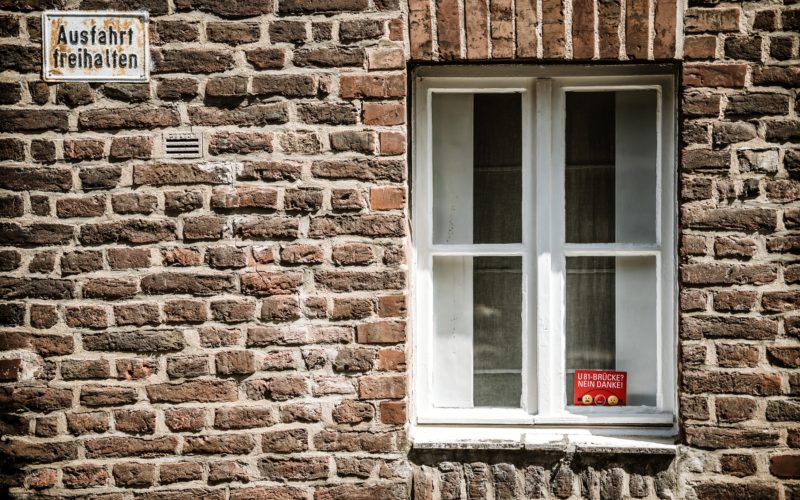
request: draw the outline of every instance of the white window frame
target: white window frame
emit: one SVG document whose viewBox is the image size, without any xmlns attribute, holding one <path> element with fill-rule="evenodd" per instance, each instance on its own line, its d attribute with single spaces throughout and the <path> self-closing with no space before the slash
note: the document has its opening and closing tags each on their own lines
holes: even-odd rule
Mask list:
<svg viewBox="0 0 800 500">
<path fill-rule="evenodd" d="M 602 428 L 610 435 L 628 432 L 631 427 L 650 428 L 642 434 L 671 435 L 676 432 L 677 289 L 675 236 L 677 221 L 675 146 L 677 138 L 674 75 L 670 67 L 513 67 L 483 67 L 419 68 L 414 79 L 412 165 L 412 300 L 411 304 L 412 380 L 411 422 L 414 426 L 492 426 L 569 429 Z M 658 144 L 656 244 L 566 244 L 564 235 L 565 197 L 564 189 L 565 91 L 636 90 L 655 90 L 658 94 Z M 587 255 L 656 256 L 658 270 L 657 389 L 656 407 L 570 407 L 565 400 L 565 257 Z M 523 235 L 520 244 L 433 245 L 432 239 L 433 206 L 431 104 L 434 92 L 520 92 L 522 97 Z M 432 403 L 433 307 L 432 258 L 441 255 L 523 256 L 523 308 L 522 403 L 520 408 L 436 408 Z"/>
</svg>

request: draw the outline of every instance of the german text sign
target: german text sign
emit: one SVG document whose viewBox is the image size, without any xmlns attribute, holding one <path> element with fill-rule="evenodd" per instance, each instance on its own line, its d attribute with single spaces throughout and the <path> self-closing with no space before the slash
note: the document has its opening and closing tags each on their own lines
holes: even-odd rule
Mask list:
<svg viewBox="0 0 800 500">
<path fill-rule="evenodd" d="M 126 12 L 50 11 L 42 14 L 43 79 L 47 81 L 114 81 L 145 82 L 149 79 L 148 12 Z"/>
<path fill-rule="evenodd" d="M 575 370 L 574 379 L 574 404 L 584 406 L 626 406 L 627 373 L 619 371 L 595 370 Z"/>
</svg>

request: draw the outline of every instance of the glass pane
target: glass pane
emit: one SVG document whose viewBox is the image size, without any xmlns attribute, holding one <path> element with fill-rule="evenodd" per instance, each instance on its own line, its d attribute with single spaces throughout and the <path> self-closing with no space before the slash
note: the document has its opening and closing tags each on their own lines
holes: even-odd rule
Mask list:
<svg viewBox="0 0 800 500">
<path fill-rule="evenodd" d="M 613 370 L 627 372 L 627 406 L 655 406 L 657 386 L 657 273 L 655 256 L 640 257 L 567 257 L 566 262 L 566 331 L 567 403 L 573 403 L 573 379 L 575 370 Z"/>
<path fill-rule="evenodd" d="M 435 244 L 519 243 L 522 238 L 521 207 L 522 193 L 522 138 L 521 95 L 517 93 L 491 94 L 449 93 L 434 93 L 432 99 L 433 197 L 433 240 Z"/>
<path fill-rule="evenodd" d="M 566 93 L 565 182 L 566 210 L 566 242 L 571 243 L 652 243 L 656 242 L 657 138 L 657 93 L 653 89 L 611 92 L 570 92 Z"/>
<path fill-rule="evenodd" d="M 433 258 L 434 302 L 433 306 L 435 327 L 433 376 L 434 404 L 438 407 L 471 407 L 475 406 L 520 407 L 522 386 L 522 257 L 474 257 L 444 256 Z"/>
</svg>

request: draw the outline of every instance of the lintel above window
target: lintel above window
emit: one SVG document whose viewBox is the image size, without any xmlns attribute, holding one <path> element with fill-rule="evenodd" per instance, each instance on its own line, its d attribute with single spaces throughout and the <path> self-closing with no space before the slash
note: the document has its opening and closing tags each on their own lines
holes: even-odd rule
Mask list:
<svg viewBox="0 0 800 500">
<path fill-rule="evenodd" d="M 675 94 L 673 73 L 662 67 L 515 67 L 424 68 L 417 72 L 414 89 L 413 182 L 414 270 L 414 423 L 565 426 L 673 426 L 676 406 L 675 261 Z M 577 369 L 626 372 L 627 397 L 600 401 L 574 399 L 573 387 Z"/>
</svg>

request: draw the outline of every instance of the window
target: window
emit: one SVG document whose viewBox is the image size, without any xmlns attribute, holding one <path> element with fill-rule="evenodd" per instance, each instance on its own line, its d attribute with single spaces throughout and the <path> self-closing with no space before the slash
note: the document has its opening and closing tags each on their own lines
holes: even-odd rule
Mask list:
<svg viewBox="0 0 800 500">
<path fill-rule="evenodd" d="M 494 67 L 477 76 L 474 68 L 421 69 L 416 78 L 414 100 L 413 222 L 414 228 L 415 419 L 417 424 L 627 425 L 634 424 L 673 426 L 675 405 L 675 219 L 675 106 L 673 77 L 659 69 L 644 73 L 635 67 L 594 69 Z M 572 404 L 575 370 L 619 370 L 628 373 L 626 406 L 584 406 Z"/>
</svg>

